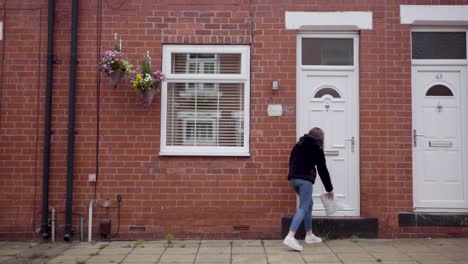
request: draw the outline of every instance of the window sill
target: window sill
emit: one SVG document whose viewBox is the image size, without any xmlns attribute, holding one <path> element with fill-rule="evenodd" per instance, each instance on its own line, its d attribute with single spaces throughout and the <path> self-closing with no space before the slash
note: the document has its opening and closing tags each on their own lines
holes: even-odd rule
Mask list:
<svg viewBox="0 0 468 264">
<path fill-rule="evenodd" d="M 160 151 L 159 154 L 161 156 L 218 156 L 222 157 L 220 156 L 226 157 L 224 156 L 241 157 L 250 157 L 250 153 L 248 152 L 232 151 L 221 151 L 223 150 L 215 151 L 195 151 L 179 150 L 175 151 L 171 150 L 167 150 L 165 151 Z"/>
</svg>

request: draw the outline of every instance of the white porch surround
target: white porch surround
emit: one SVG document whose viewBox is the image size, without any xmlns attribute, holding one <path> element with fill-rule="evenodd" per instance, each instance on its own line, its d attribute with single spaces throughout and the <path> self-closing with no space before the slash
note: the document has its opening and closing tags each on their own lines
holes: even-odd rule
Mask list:
<svg viewBox="0 0 468 264">
<path fill-rule="evenodd" d="M 334 175 L 335 196 L 343 204 L 345 208 L 333 216 L 360 216 L 359 167 L 359 141 L 359 71 L 359 30 L 371 30 L 373 27 L 372 12 L 285 12 L 285 29 L 297 30 L 297 103 L 296 107 L 297 121 L 297 137 L 303 135 L 310 127 L 318 126 L 329 132 L 326 144 L 330 173 Z M 303 39 L 352 39 L 353 62 L 349 64 L 320 63 L 316 64 L 302 63 Z M 325 191 L 320 182 L 314 186 L 314 216 L 325 216 L 322 204 L 317 199 L 319 194 Z M 336 99 L 329 96 L 315 96 L 322 87 L 335 91 L 338 95 Z M 344 56 L 337 50 L 322 50 L 322 58 L 330 57 L 330 53 L 336 56 Z M 332 129 L 330 121 L 342 125 L 341 129 Z"/>
<path fill-rule="evenodd" d="M 465 136 L 468 129 L 466 118 L 468 114 L 467 102 L 468 98 L 466 90 L 467 82 L 468 61 L 466 55 L 456 59 L 412 59 L 412 90 L 413 156 L 413 211 L 418 212 L 443 213 L 468 212 L 468 176 L 466 167 L 467 161 L 468 143 Z M 457 32 L 465 34 L 465 46 L 468 35 L 468 5 L 400 5 L 400 23 L 412 25 L 412 32 Z M 453 95 L 448 97 L 438 97 L 426 96 L 428 89 L 438 83 L 453 90 Z M 437 141 L 446 130 L 454 135 L 443 135 L 451 140 L 450 146 L 445 148 L 430 144 Z M 446 167 L 443 173 L 436 173 L 433 168 L 441 168 Z M 436 118 L 449 124 L 440 125 Z M 435 106 L 440 107 L 439 111 L 433 111 Z M 434 166 L 435 160 L 439 165 Z M 433 175 L 437 175 L 433 181 Z"/>
<path fill-rule="evenodd" d="M 291 12 L 285 11 L 285 19 L 286 29 L 301 30 L 367 30 L 372 29 L 372 12 L 356 12 L 352 11 L 340 12 Z"/>
<path fill-rule="evenodd" d="M 401 24 L 422 25 L 454 26 L 459 26 L 468 25 L 468 5 L 436 5 L 438 6 L 430 5 L 400 5 L 400 12 Z"/>
</svg>

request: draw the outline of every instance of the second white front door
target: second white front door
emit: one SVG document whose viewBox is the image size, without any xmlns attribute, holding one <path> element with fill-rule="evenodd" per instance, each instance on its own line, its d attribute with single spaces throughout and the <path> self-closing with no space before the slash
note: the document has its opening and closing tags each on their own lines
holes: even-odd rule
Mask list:
<svg viewBox="0 0 468 264">
<path fill-rule="evenodd" d="M 468 211 L 468 186 L 467 149 L 466 134 L 467 118 L 466 113 L 467 97 L 466 66 L 444 66 L 413 66 L 413 130 L 414 206 L 416 210 L 425 211 L 447 212 L 454 211 Z"/>
<path fill-rule="evenodd" d="M 359 155 L 358 142 L 359 137 L 358 130 L 359 125 L 358 112 L 357 51 L 357 35 L 347 35 L 335 36 L 319 35 L 319 40 L 315 42 L 316 35 L 303 35 L 298 37 L 298 66 L 298 95 L 297 120 L 298 124 L 297 137 L 302 136 L 314 127 L 321 127 L 325 134 L 324 150 L 334 189 L 335 197 L 344 206 L 343 210 L 334 214 L 334 216 L 358 216 L 360 212 L 359 207 L 359 176 L 358 159 Z M 318 196 L 326 191 L 318 176 L 313 189 L 314 206 L 313 215 L 324 215 L 324 208 Z M 312 54 L 316 51 L 308 52 L 308 48 L 320 48 L 323 54 Z M 326 65 L 307 65 L 308 61 L 317 64 L 321 63 Z"/>
</svg>

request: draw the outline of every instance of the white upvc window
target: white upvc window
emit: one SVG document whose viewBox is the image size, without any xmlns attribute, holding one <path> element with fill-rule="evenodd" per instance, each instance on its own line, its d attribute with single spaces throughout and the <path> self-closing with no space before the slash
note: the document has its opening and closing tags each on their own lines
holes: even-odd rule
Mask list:
<svg viewBox="0 0 468 264">
<path fill-rule="evenodd" d="M 243 45 L 228 46 L 224 45 L 163 45 L 163 71 L 166 76 L 166 81 L 162 84 L 161 125 L 161 146 L 160 155 L 231 156 L 249 156 L 249 127 L 250 61 L 250 47 Z"/>
</svg>

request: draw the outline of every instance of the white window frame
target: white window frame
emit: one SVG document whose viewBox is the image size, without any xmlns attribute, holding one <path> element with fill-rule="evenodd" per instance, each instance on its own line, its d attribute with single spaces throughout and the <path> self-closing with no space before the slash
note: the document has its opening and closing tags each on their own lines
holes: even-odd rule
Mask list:
<svg viewBox="0 0 468 264">
<path fill-rule="evenodd" d="M 412 51 L 411 49 L 411 62 L 413 66 L 422 65 L 464 65 L 468 64 L 468 57 L 465 59 L 412 59 Z M 467 44 L 466 49 L 467 47 L 467 56 L 468 54 L 468 29 L 461 27 L 450 27 L 450 28 L 431 26 L 433 27 L 414 27 L 411 29 L 411 33 L 414 32 L 465 32 L 466 34 Z M 412 39 L 410 39 L 410 47 L 412 47 Z"/>
<path fill-rule="evenodd" d="M 162 84 L 161 107 L 161 143 L 159 155 L 166 156 L 250 156 L 249 147 L 250 115 L 250 46 L 246 45 L 163 45 L 162 71 L 166 75 L 166 79 Z M 244 83 L 244 109 L 243 146 L 237 147 L 209 146 L 168 146 L 166 141 L 167 107 L 167 88 L 168 82 L 188 82 L 190 81 L 197 82 L 230 83 Z M 217 54 L 230 53 L 236 53 L 241 54 L 241 74 L 177 74 L 171 73 L 171 62 L 173 53 L 213 53 Z"/>
</svg>

